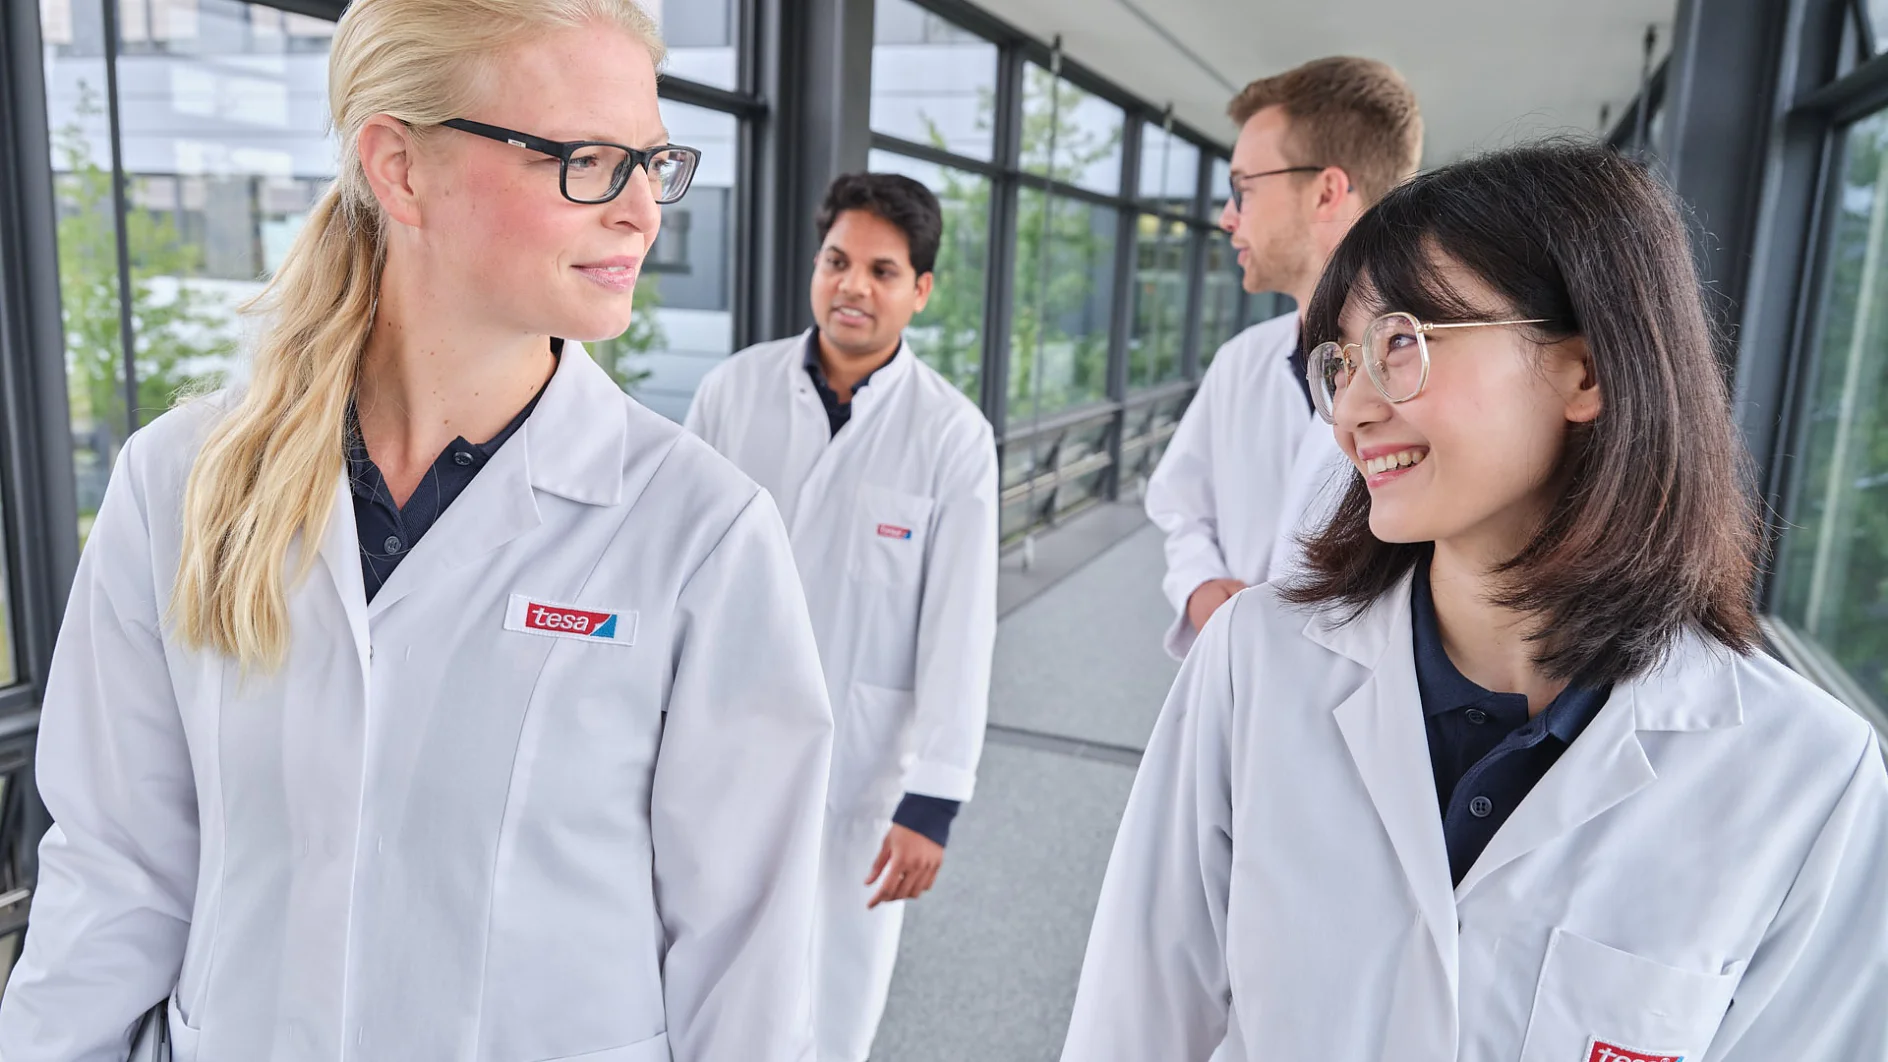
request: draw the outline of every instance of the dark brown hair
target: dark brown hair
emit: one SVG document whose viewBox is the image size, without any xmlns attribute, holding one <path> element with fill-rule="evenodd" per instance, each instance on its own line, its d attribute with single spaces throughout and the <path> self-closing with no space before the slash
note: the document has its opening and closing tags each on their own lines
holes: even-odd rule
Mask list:
<svg viewBox="0 0 1888 1062">
<path fill-rule="evenodd" d="M 943 221 L 939 202 L 934 194 L 922 184 L 906 176 L 888 173 L 842 174 L 830 184 L 816 216 L 816 228 L 823 242 L 840 214 L 850 210 L 861 210 L 874 214 L 900 229 L 907 237 L 909 259 L 917 276 L 933 272 L 941 243 Z"/>
<path fill-rule="evenodd" d="M 1504 317 L 1546 319 L 1530 336 L 1541 343 L 1583 337 L 1602 398 L 1601 414 L 1589 425 L 1571 426 L 1556 478 L 1565 488 L 1530 544 L 1498 570 L 1494 603 L 1537 617 L 1535 660 L 1550 676 L 1590 683 L 1617 681 L 1652 669 L 1686 629 L 1698 629 L 1729 648 L 1748 653 L 1760 642 L 1751 599 L 1760 541 L 1744 445 L 1736 431 L 1686 232 L 1669 192 L 1642 167 L 1595 143 L 1557 141 L 1498 152 L 1425 174 L 1394 190 L 1363 215 L 1334 252 L 1308 308 L 1303 343 L 1338 337 L 1340 316 L 1352 298 L 1438 322 Z M 1307 573 L 1284 592 L 1294 603 L 1342 605 L 1352 620 L 1429 556 L 1430 544 L 1384 544 L 1369 531 L 1370 496 L 1360 477 L 1354 475 L 1330 524 L 1306 540 Z M 1447 285 L 1437 269 L 1438 254 L 1461 264 L 1496 293 L 1504 306 L 1474 306 Z"/>
<path fill-rule="evenodd" d="M 1286 72 L 1250 83 L 1232 100 L 1227 113 L 1241 126 L 1257 112 L 1273 105 L 1282 106 L 1290 124 L 1284 151 L 1291 165 L 1335 166 L 1344 170 L 1365 203 L 1372 203 L 1417 170 L 1421 156 L 1423 124 L 1415 95 L 1391 66 L 1375 60 L 1341 56 L 1315 60 Z"/>
</svg>

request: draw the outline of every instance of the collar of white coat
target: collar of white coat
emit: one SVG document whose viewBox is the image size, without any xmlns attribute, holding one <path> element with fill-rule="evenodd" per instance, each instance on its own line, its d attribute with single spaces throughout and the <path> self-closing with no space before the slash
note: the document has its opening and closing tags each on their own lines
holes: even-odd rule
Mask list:
<svg viewBox="0 0 1888 1062">
<path fill-rule="evenodd" d="M 1608 704 L 1631 701 L 1635 729 L 1642 731 L 1703 731 L 1742 725 L 1743 712 L 1734 655 L 1693 630 L 1681 636 L 1664 661 L 1654 670 L 1615 685 Z M 1375 671 L 1392 648 L 1413 655 L 1413 645 L 1392 646 L 1392 634 L 1400 629 L 1407 638 L 1408 626 L 1395 623 L 1396 617 L 1409 615 L 1413 577 L 1407 576 L 1349 623 L 1340 624 L 1330 610 L 1316 609 L 1303 631 L 1309 640 Z"/>
<path fill-rule="evenodd" d="M 852 418 L 857 418 L 878 404 L 911 374 L 914 354 L 902 334 L 898 350 L 889 361 L 871 375 L 869 384 L 854 391 L 851 398 Z M 787 346 L 790 378 L 797 378 L 797 384 L 805 384 L 807 393 L 811 393 L 811 380 L 807 377 L 803 364 L 803 355 L 808 343 L 816 343 L 817 329 L 809 328 Z"/>
<path fill-rule="evenodd" d="M 520 431 L 527 455 L 531 487 L 582 503 L 603 506 L 620 504 L 625 494 L 624 469 L 629 436 L 623 392 L 578 343 L 566 342 L 558 365 L 537 406 Z"/>
</svg>

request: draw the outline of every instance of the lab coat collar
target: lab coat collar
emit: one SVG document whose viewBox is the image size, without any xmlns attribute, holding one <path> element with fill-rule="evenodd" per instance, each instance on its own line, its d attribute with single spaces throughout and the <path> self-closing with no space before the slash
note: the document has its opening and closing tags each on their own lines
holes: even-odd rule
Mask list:
<svg viewBox="0 0 1888 1062">
<path fill-rule="evenodd" d="M 580 344 L 567 341 L 557 369 L 518 437 L 527 453 L 530 486 L 581 503 L 603 506 L 620 504 L 625 495 L 624 471 L 628 440 L 623 391 L 590 357 Z M 490 466 L 480 474 L 489 474 Z"/>
<path fill-rule="evenodd" d="M 1349 624 L 1338 626 L 1322 616 L 1314 618 L 1306 633 L 1314 640 L 1370 668 L 1364 682 L 1338 705 L 1333 715 L 1403 870 L 1453 998 L 1459 977 L 1458 932 L 1452 877 L 1429 756 L 1426 731 L 1412 654 L 1383 651 L 1398 642 L 1407 647 L 1412 638 L 1408 579 Z"/>
<path fill-rule="evenodd" d="M 1410 607 L 1412 580 L 1408 576 L 1346 625 L 1328 610 L 1315 613 L 1304 632 L 1311 640 L 1370 669 L 1368 679 L 1335 710 L 1337 721 L 1411 884 L 1424 919 L 1436 935 L 1453 987 L 1456 967 L 1454 905 L 1448 893 L 1450 877 L 1415 676 Z M 1740 725 L 1743 716 L 1735 669 L 1726 651 L 1713 649 L 1700 633 L 1686 633 L 1658 669 L 1616 684 L 1605 706 L 1499 830 L 1452 895 L 1457 901 L 1502 867 L 1587 823 L 1656 781 L 1656 773 L 1639 738 L 1640 731 L 1698 731 Z"/>
<path fill-rule="evenodd" d="M 357 537 L 346 476 L 338 477 L 335 503 L 320 551 L 348 613 L 353 635 L 365 663 L 367 652 L 367 619 L 379 615 L 419 587 L 429 584 L 443 573 L 472 563 L 542 524 L 535 489 L 591 505 L 618 505 L 625 493 L 623 471 L 629 433 L 622 392 L 577 343 L 566 343 L 557 368 L 523 427 L 493 457 L 367 604 L 362 590 Z"/>
<path fill-rule="evenodd" d="M 915 356 L 906 340 L 901 336 L 899 348 L 892 358 L 869 377 L 870 385 L 855 389 L 852 396 L 852 413 L 848 424 L 856 423 L 870 410 L 879 407 L 912 372 L 912 362 Z M 817 342 L 817 329 L 808 329 L 797 343 L 789 348 L 790 379 L 788 385 L 793 386 L 792 376 L 797 375 L 801 381 L 806 380 L 805 359 L 810 356 L 816 359 L 818 354 L 812 352 L 811 346 Z"/>
</svg>

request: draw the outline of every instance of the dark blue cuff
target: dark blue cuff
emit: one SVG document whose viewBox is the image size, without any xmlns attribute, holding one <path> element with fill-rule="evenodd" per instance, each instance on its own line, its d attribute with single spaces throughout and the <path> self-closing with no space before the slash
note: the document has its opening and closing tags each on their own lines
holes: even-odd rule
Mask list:
<svg viewBox="0 0 1888 1062">
<path fill-rule="evenodd" d="M 893 815 L 893 822 L 922 835 L 941 846 L 947 845 L 951 824 L 961 805 L 958 801 L 907 793 Z"/>
</svg>

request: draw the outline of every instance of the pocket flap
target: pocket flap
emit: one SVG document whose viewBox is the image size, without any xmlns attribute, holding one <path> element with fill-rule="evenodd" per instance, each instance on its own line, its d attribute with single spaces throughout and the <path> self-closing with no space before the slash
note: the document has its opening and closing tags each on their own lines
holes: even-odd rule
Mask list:
<svg viewBox="0 0 1888 1062">
<path fill-rule="evenodd" d="M 1744 966 L 1736 963 L 1722 973 L 1688 971 L 1603 945 L 1563 929 L 1555 929 L 1550 939 L 1529 1022 L 1522 1062 L 1584 1062 L 1610 1054 L 1622 1062 L 1638 1058 L 1667 1060 L 1698 1059 L 1708 1047 L 1730 1003 Z"/>
</svg>

